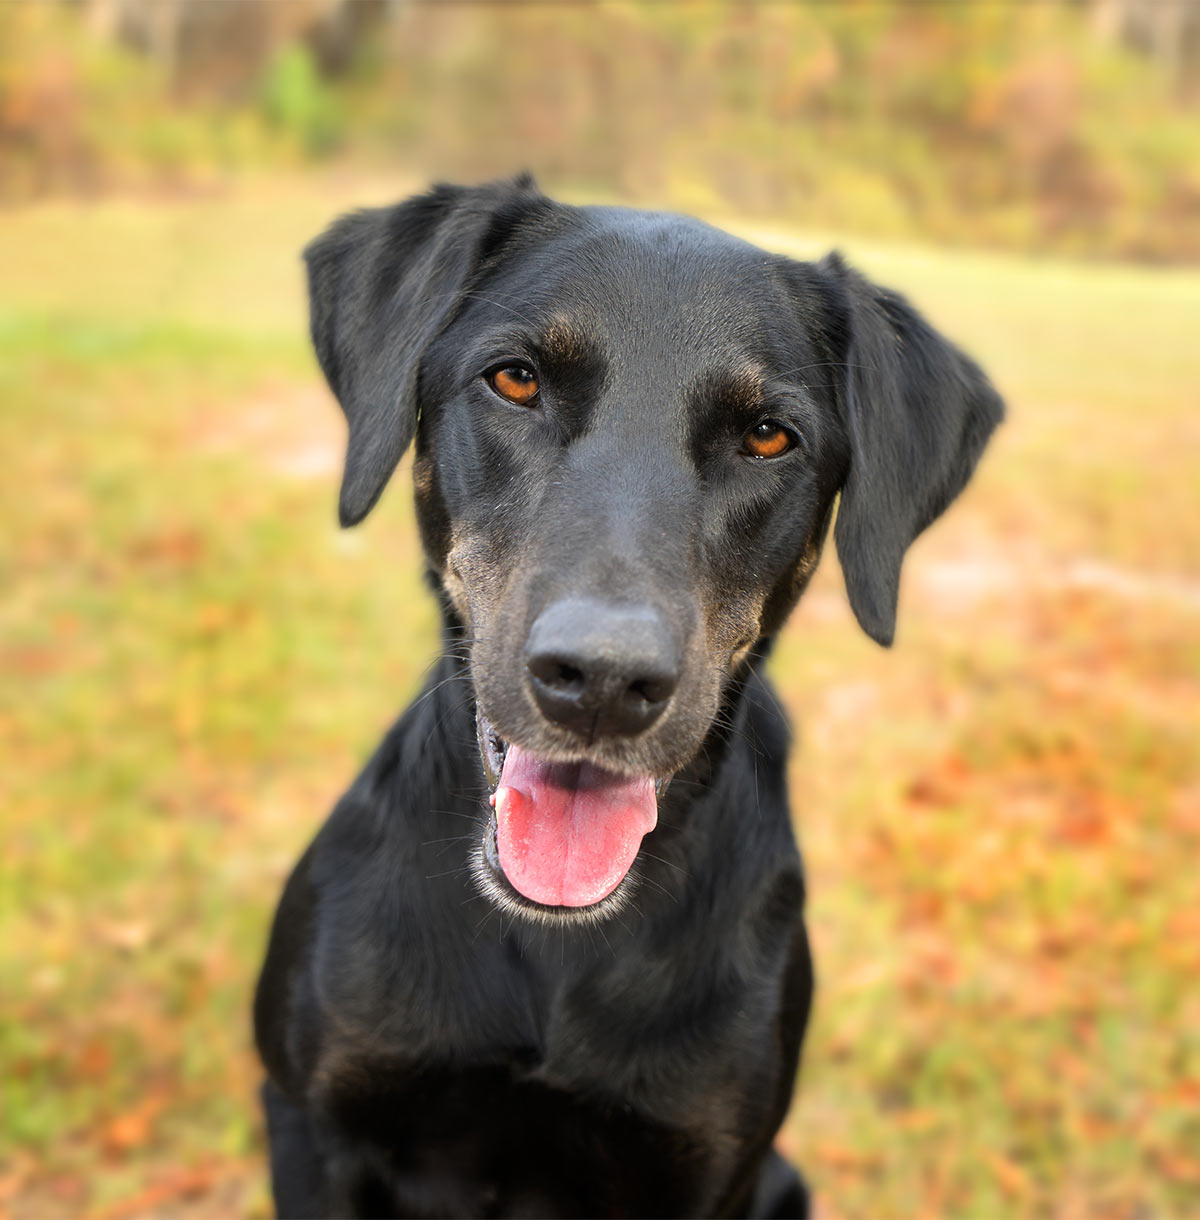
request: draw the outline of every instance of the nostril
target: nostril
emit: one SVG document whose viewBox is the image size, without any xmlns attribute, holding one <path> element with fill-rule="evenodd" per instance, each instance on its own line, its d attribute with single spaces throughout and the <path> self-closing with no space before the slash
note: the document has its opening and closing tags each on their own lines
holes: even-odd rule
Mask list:
<svg viewBox="0 0 1200 1220">
<path fill-rule="evenodd" d="M 527 665 L 533 677 L 547 689 L 565 694 L 576 694 L 582 691 L 586 684 L 586 676 L 580 668 L 562 657 L 551 654 L 540 654 L 529 658 Z"/>
<path fill-rule="evenodd" d="M 582 688 L 586 679 L 581 669 L 571 665 L 559 662 L 556 667 L 557 671 L 557 685 L 566 688 Z"/>
<path fill-rule="evenodd" d="M 674 678 L 658 677 L 634 680 L 629 686 L 628 691 L 649 705 L 664 703 L 672 694 L 676 684 Z"/>
</svg>

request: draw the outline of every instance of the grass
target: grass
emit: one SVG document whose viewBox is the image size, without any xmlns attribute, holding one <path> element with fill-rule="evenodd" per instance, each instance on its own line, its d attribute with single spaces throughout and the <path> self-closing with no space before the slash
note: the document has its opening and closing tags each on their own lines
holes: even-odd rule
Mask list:
<svg viewBox="0 0 1200 1220">
<path fill-rule="evenodd" d="M 1011 417 L 965 497 L 910 553 L 896 649 L 881 653 L 852 624 L 832 555 L 782 639 L 773 670 L 801 738 L 792 776 L 797 823 L 807 854 L 820 991 L 798 1102 L 781 1141 L 813 1178 L 826 1217 L 1200 1215 L 1200 919 L 1193 866 L 1200 843 L 1200 434 L 1198 422 L 1200 274 L 853 244 L 846 253 L 866 271 L 904 290 L 991 370 L 1011 402 Z M 0 871 L 0 1214 L 107 1216 L 268 1213 L 247 1005 L 270 914 L 286 869 L 433 657 L 436 630 L 402 479 L 364 529 L 339 534 L 332 520 L 341 427 L 307 350 L 297 250 L 336 209 L 401 193 L 409 184 L 285 183 L 207 200 L 51 205 L 8 215 L 0 232 L 1 588 L 0 788 L 6 841 Z M 808 256 L 827 244 L 813 235 L 742 230 L 774 248 Z"/>
</svg>

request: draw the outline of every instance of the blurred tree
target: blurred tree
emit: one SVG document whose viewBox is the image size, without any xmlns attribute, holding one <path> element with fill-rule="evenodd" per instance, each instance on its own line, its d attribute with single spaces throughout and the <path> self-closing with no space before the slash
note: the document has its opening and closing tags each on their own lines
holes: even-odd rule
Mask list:
<svg viewBox="0 0 1200 1220">
<path fill-rule="evenodd" d="M 730 208 L 811 226 L 960 242 L 1156 258 L 1200 258 L 1200 127 L 1196 116 L 1200 0 L 1062 0 L 1016 5 L 879 2 L 847 5 L 613 0 L 592 4 L 448 4 L 401 0 L 49 0 L 43 4 L 0 3 L 0 197 L 17 198 L 58 190 L 93 190 L 139 182 L 207 180 L 238 166 L 273 167 L 338 154 L 414 176 L 484 178 L 530 166 L 549 184 L 695 210 Z"/>
<path fill-rule="evenodd" d="M 179 95 L 243 99 L 254 93 L 258 81 L 281 46 L 302 39 L 311 45 L 322 73 L 343 75 L 381 20 L 394 15 L 386 0 L 282 0 L 268 3 L 263 0 L 84 0 L 88 27 L 97 38 L 116 41 L 153 59 Z"/>
<path fill-rule="evenodd" d="M 1195 0 L 1092 0 L 1093 27 L 1103 39 L 1118 42 L 1159 62 L 1177 86 L 1190 93 L 1200 87 L 1200 4 Z"/>
</svg>

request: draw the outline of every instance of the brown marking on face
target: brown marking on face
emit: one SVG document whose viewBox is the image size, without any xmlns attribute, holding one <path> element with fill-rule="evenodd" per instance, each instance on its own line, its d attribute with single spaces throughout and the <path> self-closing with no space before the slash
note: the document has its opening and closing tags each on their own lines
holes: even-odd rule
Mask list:
<svg viewBox="0 0 1200 1220">
<path fill-rule="evenodd" d="M 581 362 L 589 356 L 590 345 L 586 336 L 570 319 L 563 315 L 556 315 L 550 321 L 542 335 L 541 345 L 547 356 L 556 362 L 569 363 Z"/>
<path fill-rule="evenodd" d="M 819 561 L 825 534 L 823 525 L 810 536 L 800 557 L 785 580 L 781 581 L 765 598 L 760 607 L 760 621 L 767 632 L 778 631 L 803 593 Z"/>
<path fill-rule="evenodd" d="M 709 651 L 714 660 L 722 656 L 728 658 L 726 669 L 732 670 L 743 660 L 758 637 L 761 599 L 744 598 L 732 603 L 721 590 L 712 589 L 704 600 L 704 615 Z"/>
<path fill-rule="evenodd" d="M 419 448 L 413 467 L 417 523 L 424 551 L 430 564 L 439 575 L 444 575 L 447 554 L 451 545 L 451 523 L 437 483 L 433 459 Z"/>
<path fill-rule="evenodd" d="M 819 540 L 815 537 L 809 539 L 799 562 L 793 572 L 792 579 L 792 588 L 794 596 L 798 598 L 805 588 L 815 569 L 819 560 L 821 551 Z"/>
<path fill-rule="evenodd" d="M 455 533 L 448 553 L 443 581 L 446 591 L 463 622 L 469 629 L 476 630 L 493 620 L 510 582 L 511 574 L 497 561 L 495 547 L 485 538 L 470 535 L 460 527 Z"/>
<path fill-rule="evenodd" d="M 465 584 L 454 567 L 451 560 L 442 576 L 442 582 L 446 592 L 460 619 L 468 629 L 472 628 L 469 599 Z"/>
<path fill-rule="evenodd" d="M 740 406 L 754 408 L 762 402 L 766 380 L 765 372 L 757 363 L 745 362 L 730 370 L 728 377 L 728 387 L 726 394 Z"/>
<path fill-rule="evenodd" d="M 731 673 L 737 670 L 740 666 L 749 656 L 753 647 L 753 642 L 745 644 L 739 648 L 732 654 L 728 668 Z"/>
<path fill-rule="evenodd" d="M 764 402 L 767 378 L 763 369 L 756 363 L 750 360 L 742 360 L 710 374 L 698 387 L 702 395 L 720 404 L 736 418 L 752 417 L 760 411 Z"/>
<path fill-rule="evenodd" d="M 731 673 L 744 661 L 764 631 L 764 618 L 767 630 L 777 629 L 779 586 L 774 590 L 767 589 L 745 594 L 738 600 L 731 603 L 726 589 L 710 587 L 704 599 L 704 618 L 712 657 L 727 656 L 727 668 Z M 807 540 L 803 552 L 784 587 L 783 594 L 789 610 L 803 592 L 819 561 L 823 535 L 819 532 Z"/>
<path fill-rule="evenodd" d="M 433 475 L 432 463 L 425 459 L 419 459 L 414 463 L 413 472 L 413 479 L 415 491 L 418 498 L 427 498 L 432 492 L 434 480 Z"/>
</svg>

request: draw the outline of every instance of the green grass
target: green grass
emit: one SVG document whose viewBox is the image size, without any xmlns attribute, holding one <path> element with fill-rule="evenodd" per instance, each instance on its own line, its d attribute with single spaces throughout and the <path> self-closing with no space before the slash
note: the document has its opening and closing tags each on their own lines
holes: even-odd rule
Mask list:
<svg viewBox="0 0 1200 1220">
<path fill-rule="evenodd" d="M 432 659 L 436 636 L 403 478 L 361 531 L 338 533 L 333 512 L 342 427 L 307 351 L 297 248 L 337 209 L 402 192 L 406 185 L 286 183 L 212 200 L 43 207 L 8 215 L 0 232 L 0 529 L 0 749 L 5 848 L 0 864 L 0 1210 L 18 1215 L 263 1214 L 267 1208 L 247 1005 L 269 917 L 285 870 Z M 901 288 L 988 367 L 1010 400 L 1012 416 L 961 503 L 912 550 L 896 649 L 883 654 L 853 627 L 831 555 L 780 644 L 773 671 L 799 729 L 793 801 L 808 860 L 820 993 L 798 1101 L 782 1141 L 814 1179 L 826 1216 L 1196 1214 L 1200 1209 L 1200 930 L 1193 865 L 1200 847 L 1200 464 L 1196 415 L 1200 274 L 851 244 L 846 253 L 872 275 Z M 795 254 L 818 253 L 824 238 L 758 230 L 746 235 Z"/>
</svg>

